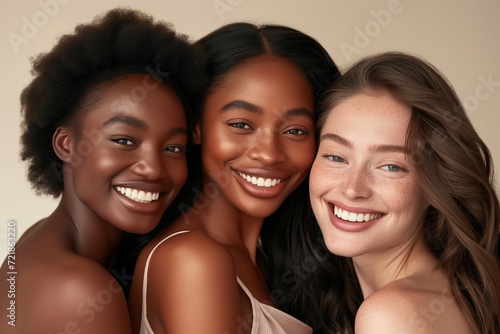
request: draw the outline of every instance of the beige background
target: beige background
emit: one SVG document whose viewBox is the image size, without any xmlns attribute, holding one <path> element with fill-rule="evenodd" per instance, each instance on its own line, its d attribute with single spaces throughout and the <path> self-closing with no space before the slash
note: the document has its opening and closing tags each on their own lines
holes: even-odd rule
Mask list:
<svg viewBox="0 0 500 334">
<path fill-rule="evenodd" d="M 172 22 L 177 30 L 196 39 L 224 24 L 235 21 L 250 21 L 256 23 L 276 23 L 288 25 L 308 33 L 321 42 L 341 68 L 364 55 L 387 50 L 398 50 L 418 54 L 428 59 L 448 77 L 467 109 L 474 125 L 491 150 L 496 165 L 500 171 L 499 115 L 500 97 L 500 0 L 444 0 L 440 1 L 406 0 L 351 1 L 343 0 L 197 0 L 191 1 L 155 0 L 101 1 L 61 0 L 34 0 L 10 1 L 2 0 L 0 7 L 0 74 L 0 105 L 2 116 L 0 123 L 0 145 L 3 156 L 0 177 L 0 259 L 4 258 L 7 251 L 7 222 L 12 218 L 18 222 L 18 236 L 39 219 L 47 215 L 56 207 L 56 199 L 36 197 L 25 179 L 25 166 L 19 160 L 19 126 L 20 120 L 19 93 L 30 80 L 30 56 L 49 50 L 60 35 L 72 31 L 77 23 L 87 22 L 96 15 L 116 6 L 127 6 L 144 10 L 157 18 Z"/>
</svg>

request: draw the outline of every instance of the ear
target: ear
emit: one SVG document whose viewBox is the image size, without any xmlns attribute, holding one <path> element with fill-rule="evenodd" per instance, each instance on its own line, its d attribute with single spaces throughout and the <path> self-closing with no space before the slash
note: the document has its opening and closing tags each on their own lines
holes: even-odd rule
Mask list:
<svg viewBox="0 0 500 334">
<path fill-rule="evenodd" d="M 197 122 L 193 130 L 192 135 L 193 143 L 198 145 L 201 144 L 201 133 L 200 124 L 201 123 Z"/>
<path fill-rule="evenodd" d="M 72 142 L 73 138 L 71 134 L 67 128 L 62 127 L 58 127 L 54 133 L 52 140 L 53 149 L 58 157 L 64 162 L 71 163 L 71 157 L 73 149 L 72 148 Z"/>
</svg>

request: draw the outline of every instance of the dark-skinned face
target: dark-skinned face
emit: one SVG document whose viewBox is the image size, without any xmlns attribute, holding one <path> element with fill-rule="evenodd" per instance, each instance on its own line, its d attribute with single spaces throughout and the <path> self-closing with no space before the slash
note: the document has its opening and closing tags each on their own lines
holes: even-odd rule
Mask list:
<svg viewBox="0 0 500 334">
<path fill-rule="evenodd" d="M 201 138 L 203 164 L 207 182 L 215 182 L 222 196 L 234 207 L 250 216 L 265 217 L 274 212 L 290 193 L 305 179 L 315 155 L 314 102 L 312 91 L 300 69 L 290 61 L 280 57 L 267 55 L 258 57 L 233 70 L 226 75 L 223 83 L 208 96 L 204 108 L 203 123 L 198 128 Z"/>
<path fill-rule="evenodd" d="M 78 130 L 68 130 L 68 139 L 70 143 L 70 174 L 65 179 L 65 197 L 71 192 L 72 207 L 91 220 L 102 221 L 125 231 L 136 233 L 145 233 L 153 229 L 158 223 L 163 213 L 173 200 L 186 180 L 187 172 L 184 149 L 187 141 L 187 129 L 184 108 L 176 93 L 167 85 L 157 82 L 154 78 L 134 73 L 106 86 L 100 100 L 89 110 L 82 111 L 76 118 Z"/>
</svg>

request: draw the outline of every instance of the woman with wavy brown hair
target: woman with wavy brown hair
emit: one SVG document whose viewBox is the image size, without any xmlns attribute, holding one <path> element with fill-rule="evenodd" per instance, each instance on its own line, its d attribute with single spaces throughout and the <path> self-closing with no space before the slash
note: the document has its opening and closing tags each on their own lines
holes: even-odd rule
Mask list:
<svg viewBox="0 0 500 334">
<path fill-rule="evenodd" d="M 372 56 L 359 61 L 334 83 L 323 102 L 324 113 L 319 121 L 320 133 L 319 150 L 311 171 L 310 190 L 312 206 L 327 247 L 332 253 L 346 258 L 351 271 L 354 284 L 359 284 L 364 299 L 358 309 L 354 326 L 356 333 L 500 333 L 500 292 L 499 243 L 500 210 L 498 197 L 495 191 L 492 161 L 489 150 L 474 129 L 454 90 L 441 73 L 427 62 L 415 56 L 393 52 Z M 347 294 L 344 303 L 353 303 Z"/>
</svg>

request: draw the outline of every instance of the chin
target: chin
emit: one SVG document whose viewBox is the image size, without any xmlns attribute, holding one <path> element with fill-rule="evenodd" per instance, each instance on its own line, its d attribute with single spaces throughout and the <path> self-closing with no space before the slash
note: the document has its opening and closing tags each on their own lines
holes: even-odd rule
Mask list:
<svg viewBox="0 0 500 334">
<path fill-rule="evenodd" d="M 150 232 L 159 225 L 161 217 L 159 217 L 154 220 L 148 219 L 149 220 L 143 219 L 138 219 L 134 222 L 130 222 L 127 224 L 122 225 L 122 230 L 125 232 L 136 234 L 145 234 Z"/>
</svg>

